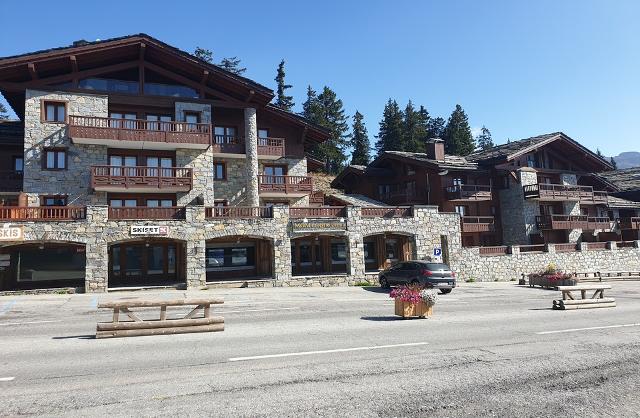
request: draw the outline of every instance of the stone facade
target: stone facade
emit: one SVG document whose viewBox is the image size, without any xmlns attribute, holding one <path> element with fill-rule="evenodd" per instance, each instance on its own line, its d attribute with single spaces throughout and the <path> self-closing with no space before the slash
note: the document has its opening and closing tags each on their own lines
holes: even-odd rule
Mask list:
<svg viewBox="0 0 640 418">
<path fill-rule="evenodd" d="M 529 244 L 529 235 L 535 231 L 536 227 L 535 217 L 540 214 L 537 201 L 525 200 L 524 195 L 523 186 L 537 183 L 537 175 L 534 169 L 524 167 L 516 171 L 518 177 L 517 181 L 509 177 L 509 188 L 499 191 L 500 206 L 502 215 L 501 219 L 503 235 L 503 241 L 505 245 Z"/>
<path fill-rule="evenodd" d="M 561 270 L 571 272 L 622 271 L 640 271 L 640 241 L 636 241 L 633 248 L 616 248 L 615 242 L 608 244 L 609 249 L 588 249 L 588 243 L 580 244 L 579 251 L 567 252 L 556 252 L 554 244 L 547 244 L 546 252 L 521 253 L 517 246 L 511 249 L 512 254 L 493 256 L 480 256 L 480 248 L 462 248 L 460 258 L 453 264 L 461 279 L 474 279 L 478 281 L 511 280 L 521 278 L 522 274 L 529 274 L 544 270 L 550 263 L 554 263 Z"/>
<path fill-rule="evenodd" d="M 247 108 L 244 110 L 245 126 L 246 169 L 246 193 L 248 206 L 259 206 L 258 165 L 258 149 L 257 126 L 256 109 L 252 108 Z"/>
</svg>

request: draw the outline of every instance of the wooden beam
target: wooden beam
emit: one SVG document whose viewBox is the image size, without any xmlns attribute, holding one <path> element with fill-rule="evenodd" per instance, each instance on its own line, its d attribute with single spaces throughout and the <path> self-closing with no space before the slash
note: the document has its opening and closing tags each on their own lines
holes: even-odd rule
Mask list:
<svg viewBox="0 0 640 418">
<path fill-rule="evenodd" d="M 142 95 L 144 94 L 145 74 L 144 55 L 145 57 L 146 46 L 143 42 L 140 45 L 139 55 L 138 74 L 139 90 L 139 94 Z"/>
<path fill-rule="evenodd" d="M 245 102 L 250 102 L 254 95 L 255 95 L 255 91 L 254 90 L 250 90 L 248 96 L 245 100 Z"/>
<path fill-rule="evenodd" d="M 206 98 L 205 97 L 205 92 L 204 88 L 206 85 L 208 81 L 210 73 L 206 70 L 204 70 L 203 73 L 200 83 L 201 86 L 199 90 L 199 97 L 202 99 Z"/>
<path fill-rule="evenodd" d="M 79 70 L 78 68 L 77 59 L 75 55 L 72 55 L 69 57 L 70 59 L 72 71 L 73 74 L 77 74 Z M 72 87 L 77 89 L 79 80 L 77 76 L 72 79 Z"/>
<path fill-rule="evenodd" d="M 303 130 L 303 132 L 299 140 L 299 143 L 304 143 L 308 131 L 308 127 L 306 125 Z"/>
<path fill-rule="evenodd" d="M 160 74 L 166 77 L 174 80 L 189 86 L 197 90 L 201 88 L 206 92 L 212 95 L 217 96 L 232 102 L 240 104 L 244 103 L 242 101 L 210 87 L 206 86 L 202 86 L 196 81 L 190 79 L 186 77 L 175 73 L 171 71 L 152 63 L 146 62 L 145 66 L 151 70 Z"/>
<path fill-rule="evenodd" d="M 35 64 L 33 62 L 29 62 L 31 63 L 28 63 L 28 69 L 32 80 L 36 80 L 39 78 L 38 75 L 38 74 L 35 68 Z"/>
</svg>

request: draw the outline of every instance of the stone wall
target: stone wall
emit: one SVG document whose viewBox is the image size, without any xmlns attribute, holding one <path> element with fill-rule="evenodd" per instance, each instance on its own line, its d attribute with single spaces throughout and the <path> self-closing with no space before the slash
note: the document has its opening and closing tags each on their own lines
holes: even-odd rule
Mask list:
<svg viewBox="0 0 640 418">
<path fill-rule="evenodd" d="M 90 194 L 90 166 L 107 164 L 107 146 L 75 145 L 70 140 L 66 123 L 43 122 L 41 116 L 43 101 L 47 100 L 67 102 L 67 115 L 108 117 L 108 96 L 101 95 L 55 92 L 46 92 L 27 89 L 25 102 L 24 167 L 23 191 L 27 193 L 30 205 L 39 205 L 39 194 L 68 194 L 68 205 L 106 204 L 106 194 Z M 59 147 L 67 149 L 67 168 L 63 170 L 43 170 L 43 151 L 45 147 Z"/>
<path fill-rule="evenodd" d="M 556 252 L 554 244 L 547 244 L 546 252 L 521 253 L 517 247 L 513 247 L 512 254 L 493 256 L 481 256 L 479 247 L 461 249 L 460 257 L 455 264 L 460 279 L 468 279 L 472 278 L 478 281 L 487 281 L 519 279 L 522 274 L 527 274 L 543 271 L 550 263 L 554 263 L 561 270 L 571 272 L 620 271 L 626 270 L 633 271 L 640 271 L 640 241 L 635 241 L 635 248 L 617 248 L 615 242 L 608 244 L 609 249 L 588 249 L 588 243 L 579 244 L 580 251 L 566 252 Z"/>
<path fill-rule="evenodd" d="M 508 176 L 509 184 L 509 188 L 499 191 L 500 206 L 502 215 L 501 220 L 503 235 L 503 241 L 505 245 L 521 245 L 528 244 L 530 240 L 529 236 L 535 229 L 535 218 L 539 213 L 537 201 L 525 200 L 524 195 L 523 186 L 537 183 L 537 175 L 534 169 L 524 167 L 514 172 L 518 177 L 518 181 Z"/>
</svg>

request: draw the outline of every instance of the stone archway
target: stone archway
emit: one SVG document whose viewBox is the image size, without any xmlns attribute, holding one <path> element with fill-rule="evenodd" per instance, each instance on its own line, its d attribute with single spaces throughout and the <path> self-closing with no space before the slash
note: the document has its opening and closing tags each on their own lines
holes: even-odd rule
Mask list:
<svg viewBox="0 0 640 418">
<path fill-rule="evenodd" d="M 365 271 L 372 272 L 382 270 L 400 261 L 407 261 L 416 257 L 415 239 L 415 235 L 403 232 L 394 232 L 386 232 L 370 235 L 363 237 L 364 253 Z"/>
<path fill-rule="evenodd" d="M 0 247 L 0 290 L 21 290 L 66 287 L 73 287 L 84 290 L 86 270 L 86 245 L 82 243 L 63 241 L 25 241 L 20 243 L 11 244 Z"/>
<path fill-rule="evenodd" d="M 293 276 L 308 275 L 339 274 L 344 274 L 348 272 L 349 268 L 349 243 L 346 236 L 339 234 L 309 234 L 291 239 L 291 267 Z"/>
</svg>

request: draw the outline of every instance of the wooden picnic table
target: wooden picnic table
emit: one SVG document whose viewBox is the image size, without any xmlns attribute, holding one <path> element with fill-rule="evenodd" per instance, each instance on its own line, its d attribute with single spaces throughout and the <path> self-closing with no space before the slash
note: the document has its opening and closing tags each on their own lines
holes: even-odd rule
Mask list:
<svg viewBox="0 0 640 418">
<path fill-rule="evenodd" d="M 565 310 L 571 309 L 599 308 L 604 307 L 615 307 L 616 303 L 614 298 L 608 298 L 604 297 L 604 290 L 611 289 L 611 285 L 605 284 L 590 284 L 580 285 L 581 284 L 573 286 L 558 286 L 557 289 L 562 292 L 562 300 L 553 300 L 553 308 Z M 580 291 L 580 298 L 574 297 L 574 292 Z M 593 291 L 593 294 L 588 298 L 587 291 Z"/>
</svg>

